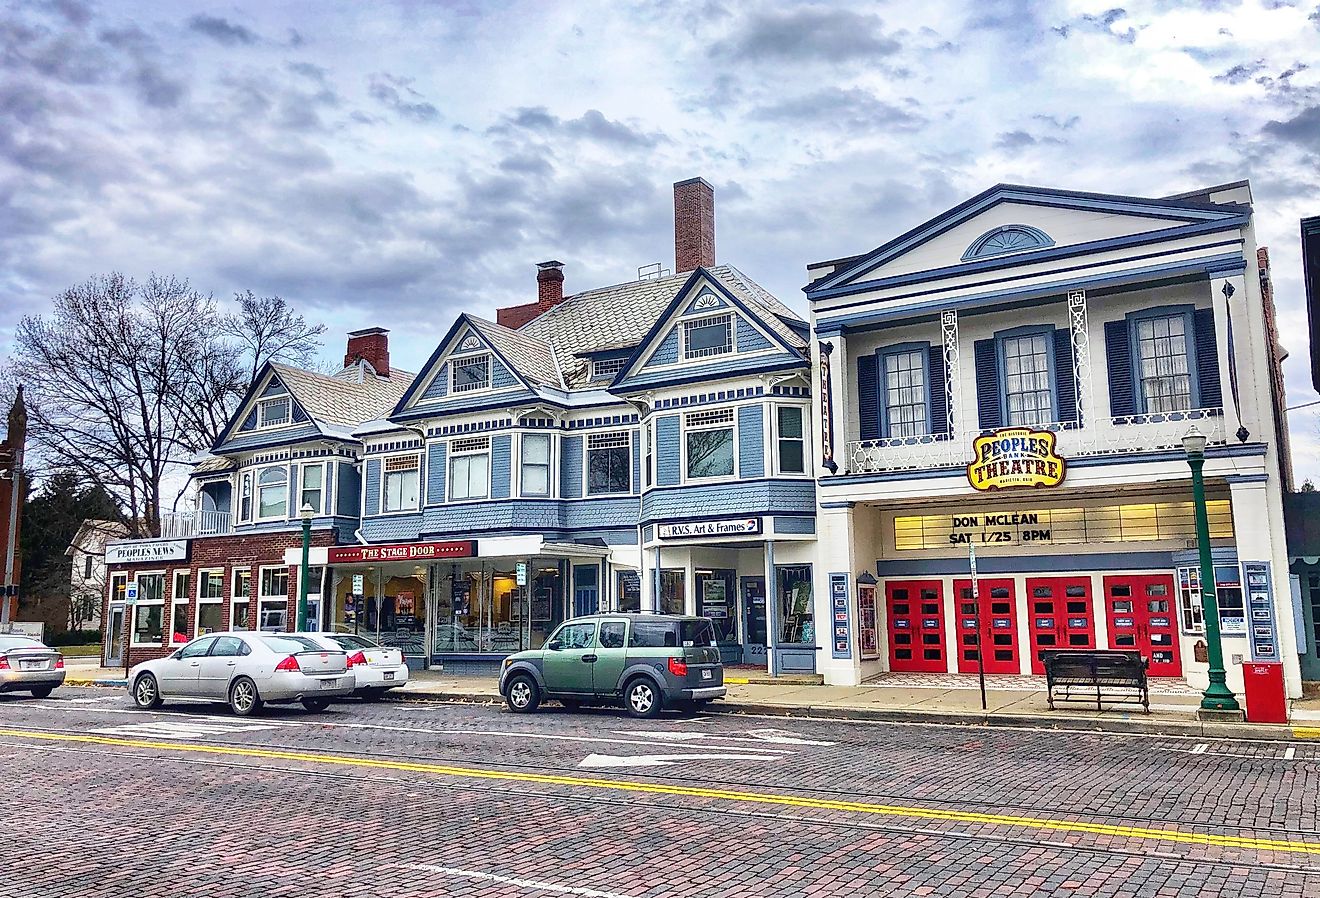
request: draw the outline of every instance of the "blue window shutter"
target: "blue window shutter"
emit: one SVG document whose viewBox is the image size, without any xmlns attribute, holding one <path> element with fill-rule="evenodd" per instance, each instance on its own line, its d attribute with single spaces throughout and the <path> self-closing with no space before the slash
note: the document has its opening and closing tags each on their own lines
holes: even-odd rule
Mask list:
<svg viewBox="0 0 1320 898">
<path fill-rule="evenodd" d="M 1128 323 L 1125 319 L 1106 322 L 1104 326 L 1109 387 L 1111 417 L 1127 416 L 1136 414 L 1136 401 Z"/>
<path fill-rule="evenodd" d="M 944 435 L 948 433 L 948 418 L 946 378 L 946 369 L 942 348 L 927 344 L 927 375 L 930 400 L 929 408 L 930 420 L 930 433 L 934 435 Z"/>
<path fill-rule="evenodd" d="M 869 354 L 858 357 L 858 379 L 860 440 L 875 440 L 880 438 L 877 360 L 875 355 Z"/>
<path fill-rule="evenodd" d="M 1194 313 L 1194 334 L 1195 364 L 1199 389 L 1199 398 L 1198 407 L 1203 408 L 1221 407 L 1223 403 L 1219 371 L 1216 330 L 1213 309 L 1196 309 Z"/>
<path fill-rule="evenodd" d="M 979 427 L 984 430 L 995 429 L 1003 426 L 1000 379 L 996 344 L 994 339 L 975 340 L 974 348 L 977 390 L 977 398 Z"/>
<path fill-rule="evenodd" d="M 1057 420 L 1062 423 L 1078 422 L 1080 418 L 1078 407 L 1073 353 L 1071 341 L 1071 330 L 1064 328 L 1053 331 L 1053 358 L 1058 406 L 1056 410 Z"/>
</svg>

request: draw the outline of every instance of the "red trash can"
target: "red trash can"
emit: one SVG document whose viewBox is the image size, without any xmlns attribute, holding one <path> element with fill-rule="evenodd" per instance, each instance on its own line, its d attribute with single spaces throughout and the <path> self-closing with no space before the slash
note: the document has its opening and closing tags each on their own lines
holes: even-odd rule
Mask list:
<svg viewBox="0 0 1320 898">
<path fill-rule="evenodd" d="M 1261 723 L 1288 723 L 1288 705 L 1283 678 L 1283 665 L 1279 663 L 1261 663 L 1247 662 L 1243 666 L 1247 721 Z"/>
</svg>

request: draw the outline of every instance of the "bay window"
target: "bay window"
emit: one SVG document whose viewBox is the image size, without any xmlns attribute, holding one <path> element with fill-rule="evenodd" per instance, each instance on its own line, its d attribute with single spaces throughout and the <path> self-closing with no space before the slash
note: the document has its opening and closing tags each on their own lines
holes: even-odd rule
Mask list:
<svg viewBox="0 0 1320 898">
<path fill-rule="evenodd" d="M 383 460 L 382 509 L 387 512 L 418 509 L 420 477 L 420 456 L 415 454 L 390 457 Z"/>
<path fill-rule="evenodd" d="M 325 473 L 325 464 L 306 464 L 301 467 L 299 510 L 309 504 L 316 513 L 320 513 L 323 508 Z"/>
<path fill-rule="evenodd" d="M 287 517 L 288 481 L 288 473 L 286 467 L 269 467 L 260 472 L 257 479 L 258 505 L 258 520 L 264 520 Z"/>
<path fill-rule="evenodd" d="M 551 438 L 549 434 L 524 434 L 521 439 L 521 458 L 520 479 L 522 496 L 550 496 L 550 442 Z"/>
<path fill-rule="evenodd" d="M 604 495 L 618 493 L 627 493 L 631 491 L 631 438 L 628 430 L 608 433 L 589 434 L 587 440 L 587 495 Z"/>
<path fill-rule="evenodd" d="M 776 430 L 779 471 L 783 473 L 805 473 L 805 453 L 804 410 L 798 406 L 778 406 L 776 413 Z"/>
<path fill-rule="evenodd" d="M 690 412 L 685 416 L 685 437 L 687 478 L 694 479 L 734 475 L 735 453 L 734 413 L 731 408 L 718 410 Z"/>
<path fill-rule="evenodd" d="M 449 498 L 454 501 L 489 498 L 490 476 L 490 441 L 487 436 L 454 440 L 449 445 L 449 475 L 450 485 Z"/>
</svg>

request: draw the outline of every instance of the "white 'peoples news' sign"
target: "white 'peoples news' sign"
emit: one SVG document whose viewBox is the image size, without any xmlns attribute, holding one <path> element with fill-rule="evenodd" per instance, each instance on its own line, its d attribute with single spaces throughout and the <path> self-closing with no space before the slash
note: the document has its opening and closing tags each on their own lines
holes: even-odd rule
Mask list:
<svg viewBox="0 0 1320 898">
<path fill-rule="evenodd" d="M 762 519 L 759 517 L 666 524 L 658 524 L 658 535 L 660 539 L 694 538 L 720 536 L 752 535 L 762 533 Z"/>
<path fill-rule="evenodd" d="M 186 560 L 188 556 L 188 539 L 180 540 L 160 540 L 113 543 L 106 546 L 105 559 L 107 565 L 145 563 L 163 561 Z"/>
</svg>

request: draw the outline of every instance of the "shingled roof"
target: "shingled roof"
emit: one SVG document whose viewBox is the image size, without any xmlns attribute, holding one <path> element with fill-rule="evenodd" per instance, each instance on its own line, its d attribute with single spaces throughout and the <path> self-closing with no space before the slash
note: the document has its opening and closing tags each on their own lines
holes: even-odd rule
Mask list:
<svg viewBox="0 0 1320 898">
<path fill-rule="evenodd" d="M 563 389 L 565 385 L 553 347 L 530 333 L 514 330 L 487 320 L 467 315 L 467 323 L 529 383 Z"/>
<path fill-rule="evenodd" d="M 337 428 L 350 427 L 382 417 L 395 406 L 416 375 L 393 368 L 389 377 L 378 377 L 369 367 L 361 364 L 350 366 L 332 376 L 272 362 L 271 367 L 296 400 L 315 422 Z"/>
</svg>

